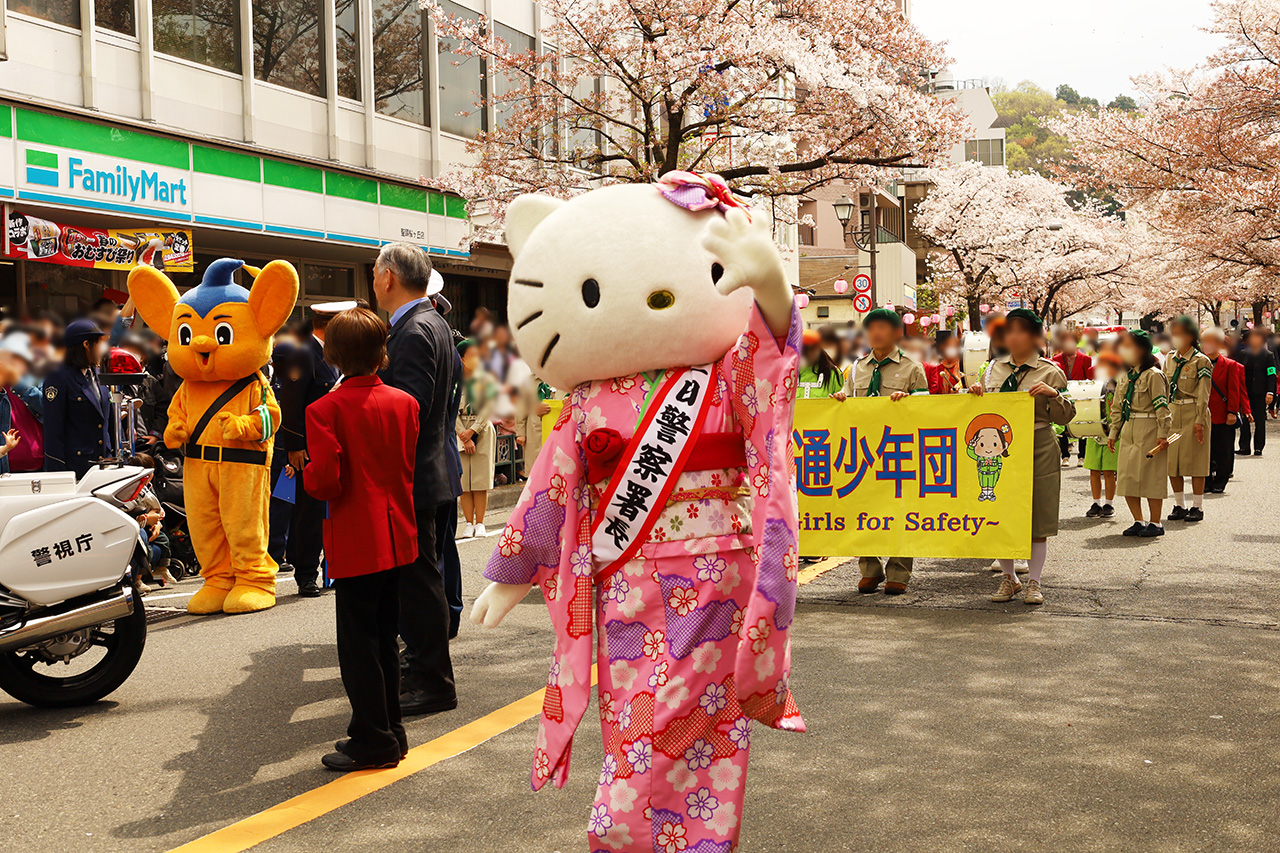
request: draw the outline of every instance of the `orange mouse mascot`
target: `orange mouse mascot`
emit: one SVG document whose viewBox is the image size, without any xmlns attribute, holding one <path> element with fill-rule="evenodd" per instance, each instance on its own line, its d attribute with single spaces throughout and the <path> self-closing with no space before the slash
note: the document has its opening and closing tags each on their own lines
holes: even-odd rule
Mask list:
<svg viewBox="0 0 1280 853">
<path fill-rule="evenodd" d="M 293 311 L 300 286 L 295 268 L 285 261 L 273 261 L 260 270 L 233 259 L 220 259 L 211 264 L 199 285 L 180 297 L 172 281 L 152 266 L 138 266 L 129 273 L 128 290 L 145 322 L 168 341 L 168 361 L 183 382 L 169 406 L 165 445 L 185 450 L 184 493 L 189 526 L 204 585 L 187 603 L 192 614 L 256 612 L 274 606 L 277 564 L 267 553 L 272 436 L 280 421 L 280 408 L 261 370 L 268 362 L 272 338 Z M 255 279 L 250 290 L 235 283 L 232 276 L 242 268 Z"/>
</svg>

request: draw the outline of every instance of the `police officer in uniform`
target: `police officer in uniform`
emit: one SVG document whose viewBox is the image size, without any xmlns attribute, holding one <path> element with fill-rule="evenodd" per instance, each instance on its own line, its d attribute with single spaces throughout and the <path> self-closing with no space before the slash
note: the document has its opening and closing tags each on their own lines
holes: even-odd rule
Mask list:
<svg viewBox="0 0 1280 853">
<path fill-rule="evenodd" d="M 73 471 L 79 479 L 99 460 L 114 451 L 113 430 L 110 423 L 111 407 L 108 392 L 98 383 L 98 366 L 106 355 L 105 333 L 90 319 L 78 319 L 67 325 L 64 335 L 66 353 L 63 365 L 48 376 L 44 386 L 44 446 L 46 471 Z"/>
<path fill-rule="evenodd" d="M 324 359 L 325 328 L 333 317 L 358 305 L 354 300 L 318 304 L 311 307 L 312 317 L 309 331 L 279 378 L 283 441 L 288 454 L 288 463 L 295 477 L 307 463 L 305 420 L 306 408 L 330 391 L 340 378 L 337 370 Z M 286 549 L 287 561 L 292 564 L 299 596 L 318 597 L 323 593 L 318 582 L 325 512 L 325 505 L 300 489 L 295 489 L 295 499 Z"/>
<path fill-rule="evenodd" d="M 862 397 L 887 396 L 896 401 L 910 395 L 928 394 L 928 380 L 923 366 L 905 353 L 899 346 L 903 332 L 903 321 L 897 313 L 886 308 L 879 308 L 869 312 L 863 323 L 863 330 L 871 351 L 856 361 L 838 399 L 844 399 L 849 396 Z M 864 594 L 874 593 L 883 581 L 887 595 L 899 595 L 905 592 L 912 573 L 913 559 L 909 557 L 859 557 L 861 577 L 857 590 Z"/>
</svg>

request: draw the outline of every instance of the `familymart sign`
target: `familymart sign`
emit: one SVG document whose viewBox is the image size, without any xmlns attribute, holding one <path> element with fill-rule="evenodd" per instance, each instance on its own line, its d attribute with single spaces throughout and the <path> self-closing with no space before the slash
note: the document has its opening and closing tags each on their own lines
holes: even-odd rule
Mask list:
<svg viewBox="0 0 1280 853">
<path fill-rule="evenodd" d="M 33 145 L 19 142 L 19 154 L 25 165 L 25 183 L 29 186 L 56 191 L 61 194 L 103 202 L 121 202 L 133 205 L 157 206 L 178 211 L 188 211 L 190 207 L 189 193 L 191 181 L 190 170 L 167 169 L 135 161 L 99 156 L 76 150 Z"/>
</svg>

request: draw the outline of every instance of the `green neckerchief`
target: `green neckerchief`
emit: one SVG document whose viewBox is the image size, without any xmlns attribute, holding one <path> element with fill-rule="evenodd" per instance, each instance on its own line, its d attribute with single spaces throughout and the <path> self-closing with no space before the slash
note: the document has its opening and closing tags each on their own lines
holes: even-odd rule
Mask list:
<svg viewBox="0 0 1280 853">
<path fill-rule="evenodd" d="M 1031 369 L 1031 364 L 1015 365 L 1011 364 L 1012 372 L 1002 384 L 1000 391 L 1001 393 L 1018 391 L 1022 377 Z"/>
<path fill-rule="evenodd" d="M 882 378 L 881 371 L 881 366 L 892 361 L 892 356 L 877 360 L 872 353 L 871 358 L 871 363 L 873 366 L 873 372 L 868 386 L 867 397 L 879 397 L 881 393 Z"/>
<path fill-rule="evenodd" d="M 1197 351 L 1193 348 L 1191 355 L 1184 358 L 1176 352 L 1172 355 L 1177 364 L 1170 382 L 1170 400 L 1176 399 L 1178 387 L 1179 379 L 1184 367 L 1195 355 Z"/>
<path fill-rule="evenodd" d="M 1128 381 L 1124 398 L 1122 402 L 1121 411 L 1121 427 L 1130 419 L 1132 407 L 1133 398 L 1136 388 L 1136 383 L 1141 374 L 1140 370 L 1136 368 L 1130 368 L 1127 373 Z"/>
</svg>

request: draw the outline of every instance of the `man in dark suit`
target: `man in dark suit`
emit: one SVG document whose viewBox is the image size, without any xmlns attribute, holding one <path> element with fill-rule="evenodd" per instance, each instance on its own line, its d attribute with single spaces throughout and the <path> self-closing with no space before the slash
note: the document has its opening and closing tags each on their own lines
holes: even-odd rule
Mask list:
<svg viewBox="0 0 1280 853">
<path fill-rule="evenodd" d="M 449 639 L 457 636 L 463 610 L 461 566 L 456 540 L 458 512 L 458 500 L 462 493 L 460 452 L 456 441 L 446 441 L 446 452 L 453 498 L 439 505 L 436 517 L 436 540 L 439 553 L 438 565 L 443 578 L 450 612 Z M 446 416 L 449 423 L 454 423 L 461 405 L 462 387 L 462 363 L 455 346 L 454 353 L 454 381 Z M 440 291 L 443 289 L 443 277 L 432 269 L 428 294 L 440 315 L 448 314 L 452 306 Z"/>
<path fill-rule="evenodd" d="M 455 440 L 449 405 L 457 379 L 451 330 L 427 294 L 432 267 L 426 253 L 415 244 L 400 242 L 383 246 L 374 267 L 373 291 L 381 308 L 390 313 L 390 334 L 387 347 L 389 365 L 380 374 L 385 383 L 408 393 L 418 401 L 420 424 L 413 483 L 414 505 L 419 541 L 419 559 L 402 570 L 400 580 L 400 634 L 405 643 L 405 682 L 402 686 L 401 709 L 406 716 L 455 709 L 457 700 L 449 649 L 449 608 L 438 560 L 436 521 L 438 507 L 454 498 L 447 458 L 447 443 Z"/>
<path fill-rule="evenodd" d="M 329 392 L 338 381 L 338 371 L 324 359 L 324 331 L 332 317 L 358 305 L 353 301 L 320 304 L 312 306 L 311 328 L 281 371 L 279 400 L 282 414 L 281 439 L 288 454 L 288 464 L 296 476 L 307 463 L 305 417 L 306 409 Z M 286 559 L 293 566 L 298 595 L 305 597 L 319 597 L 323 591 L 318 583 L 325 505 L 301 489 L 295 488 L 295 501 L 289 527 L 290 533 L 286 545 Z"/>
</svg>

